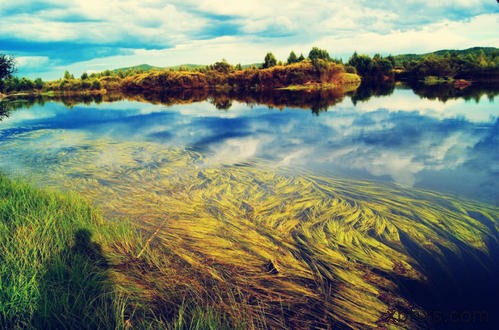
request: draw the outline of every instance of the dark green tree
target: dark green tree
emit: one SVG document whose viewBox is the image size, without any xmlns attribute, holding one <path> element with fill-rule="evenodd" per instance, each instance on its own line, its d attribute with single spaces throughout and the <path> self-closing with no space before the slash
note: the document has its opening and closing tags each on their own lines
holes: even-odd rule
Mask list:
<svg viewBox="0 0 499 330">
<path fill-rule="evenodd" d="M 4 83 L 4 79 L 11 77 L 11 76 L 16 70 L 15 61 L 14 57 L 8 55 L 2 54 L 0 54 L 0 90 L 3 90 Z"/>
<path fill-rule="evenodd" d="M 330 56 L 327 50 L 318 48 L 319 47 L 313 47 L 311 51 L 309 53 L 308 58 L 313 61 L 320 59 L 324 60 L 329 61 L 331 60 Z"/>
<path fill-rule="evenodd" d="M 378 58 L 373 59 L 372 77 L 377 80 L 381 80 L 394 78 L 393 77 L 393 67 L 392 62 L 387 58 L 380 57 Z"/>
<path fill-rule="evenodd" d="M 88 75 L 85 71 L 81 76 L 81 80 L 84 80 L 88 79 Z"/>
<path fill-rule="evenodd" d="M 213 64 L 212 67 L 213 70 L 224 73 L 228 73 L 233 70 L 233 69 L 232 65 L 228 63 L 226 59 L 222 59 L 222 61 L 219 61 Z"/>
<path fill-rule="evenodd" d="M 112 75 L 112 72 L 108 69 L 104 71 L 101 73 L 102 78 L 103 77 L 107 77 Z"/>
<path fill-rule="evenodd" d="M 264 64 L 263 62 L 262 68 L 269 68 L 275 66 L 277 63 L 277 61 L 274 55 L 270 52 L 268 53 L 267 53 L 264 59 Z"/>
<path fill-rule="evenodd" d="M 371 58 L 367 55 L 358 55 L 356 51 L 351 57 L 348 62 L 348 64 L 356 68 L 357 71 L 359 75 L 363 76 L 367 76 L 371 73 L 373 66 L 373 62 Z"/>
<path fill-rule="evenodd" d="M 299 58 L 298 56 L 298 61 L 300 62 L 305 60 L 305 58 L 303 54 L 300 54 Z"/>
<path fill-rule="evenodd" d="M 34 82 L 34 85 L 36 89 L 40 90 L 44 87 L 44 83 L 42 79 L 40 78 L 36 78 Z"/>
<path fill-rule="evenodd" d="M 98 90 L 102 88 L 101 82 L 100 81 L 96 79 L 97 80 L 93 80 L 91 84 L 91 89 Z"/>
<path fill-rule="evenodd" d="M 298 58 L 294 51 L 291 51 L 287 60 L 287 64 L 291 64 L 294 63 L 299 62 Z"/>
<path fill-rule="evenodd" d="M 385 58 L 389 61 L 390 61 L 391 64 L 394 69 L 396 65 L 395 58 L 391 55 L 389 55 Z"/>
<path fill-rule="evenodd" d="M 70 72 L 66 70 L 64 73 L 64 79 L 67 80 L 74 79 L 74 77 Z"/>
</svg>

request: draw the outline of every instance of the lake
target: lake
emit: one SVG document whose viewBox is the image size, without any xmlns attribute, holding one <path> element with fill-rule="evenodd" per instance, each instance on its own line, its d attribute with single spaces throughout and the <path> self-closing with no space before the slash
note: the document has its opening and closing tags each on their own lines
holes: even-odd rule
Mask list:
<svg viewBox="0 0 499 330">
<path fill-rule="evenodd" d="M 387 90 L 364 88 L 351 95 L 276 92 L 271 94 L 239 95 L 124 96 L 52 100 L 48 99 L 18 100 L 10 105 L 0 123 L 0 170 L 14 177 L 23 177 L 38 186 L 76 191 L 96 205 L 111 219 L 128 218 L 147 233 L 159 228 L 158 243 L 175 250 L 179 258 L 216 276 L 219 264 L 236 269 L 245 279 L 231 279 L 237 287 L 251 286 L 265 300 L 277 295 L 292 306 L 296 313 L 288 317 L 300 324 L 299 318 L 316 319 L 325 315 L 339 324 L 355 324 L 360 327 L 391 323 L 403 327 L 424 327 L 427 322 L 445 322 L 444 326 L 457 327 L 450 318 L 451 312 L 488 311 L 487 299 L 479 295 L 497 290 L 498 251 L 499 179 L 499 111 L 494 99 L 499 91 L 490 87 L 483 92 L 476 88 L 469 93 L 435 87 L 411 89 L 393 86 Z M 393 309 L 409 317 L 402 320 L 393 317 Z M 458 293 L 452 288 L 466 287 Z"/>
</svg>

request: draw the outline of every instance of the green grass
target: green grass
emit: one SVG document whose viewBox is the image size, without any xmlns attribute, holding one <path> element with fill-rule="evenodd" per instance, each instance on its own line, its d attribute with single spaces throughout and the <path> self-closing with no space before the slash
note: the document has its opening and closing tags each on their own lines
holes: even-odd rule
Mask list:
<svg viewBox="0 0 499 330">
<path fill-rule="evenodd" d="M 313 83 L 303 84 L 297 85 L 295 84 L 280 88 L 277 90 L 300 91 L 311 91 L 340 89 L 343 93 L 356 90 L 359 86 L 361 81 L 359 76 L 355 74 L 347 73 L 340 73 L 334 82 L 320 83 Z"/>
<path fill-rule="evenodd" d="M 232 323 L 209 306 L 195 305 L 190 302 L 188 286 L 183 292 L 173 292 L 162 296 L 161 306 L 147 298 L 147 292 L 138 280 L 147 268 L 150 274 L 158 273 L 154 269 L 154 264 L 159 265 L 160 257 L 151 258 L 147 252 L 140 259 L 135 257 L 145 242 L 130 225 L 104 221 L 100 215 L 78 196 L 34 189 L 27 184 L 0 177 L 0 329 L 32 328 L 41 329 L 49 328 L 106 329 L 134 327 L 143 328 L 199 329 L 220 329 L 234 327 Z M 168 268 L 168 261 L 161 260 L 162 267 Z"/>
<path fill-rule="evenodd" d="M 98 244 L 91 241 L 91 234 L 102 219 L 86 203 L 74 196 L 37 191 L 22 183 L 9 181 L 4 177 L 0 177 L 0 249 L 1 253 L 0 290 L 0 322 L 7 327 L 25 327 L 36 324 L 41 327 L 58 324 L 95 327 L 114 324 L 114 320 L 109 319 L 112 291 L 105 285 L 107 263 Z"/>
<path fill-rule="evenodd" d="M 427 85 L 447 84 L 449 83 L 449 84 L 453 82 L 455 80 L 452 78 L 447 78 L 432 76 L 426 76 L 424 79 L 424 84 Z"/>
</svg>

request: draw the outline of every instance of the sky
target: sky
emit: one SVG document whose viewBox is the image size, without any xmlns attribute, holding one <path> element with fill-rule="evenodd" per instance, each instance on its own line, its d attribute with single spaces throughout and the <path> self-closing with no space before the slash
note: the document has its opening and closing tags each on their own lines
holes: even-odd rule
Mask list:
<svg viewBox="0 0 499 330">
<path fill-rule="evenodd" d="M 333 57 L 347 59 L 355 51 L 372 55 L 376 53 L 384 54 L 421 53 L 442 49 L 463 49 L 475 46 L 499 46 L 499 4 L 494 0 L 456 0 L 452 1 L 394 0 L 381 1 L 353 0 L 240 0 L 236 1 L 222 0 L 77 0 L 0 0 L 0 53 L 16 56 L 18 68 L 17 75 L 47 79 L 60 78 L 66 69 L 76 75 L 136 65 L 145 63 L 158 66 L 169 66 L 181 64 L 209 64 L 225 59 L 234 64 L 246 64 L 263 62 L 264 55 L 271 50 L 278 59 L 285 61 L 291 50 L 306 55 L 313 46 L 326 49 Z"/>
</svg>

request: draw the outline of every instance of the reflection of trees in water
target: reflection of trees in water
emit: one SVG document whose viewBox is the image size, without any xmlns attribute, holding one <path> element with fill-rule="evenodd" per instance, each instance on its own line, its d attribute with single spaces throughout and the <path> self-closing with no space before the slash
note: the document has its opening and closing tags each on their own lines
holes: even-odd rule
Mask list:
<svg viewBox="0 0 499 330">
<path fill-rule="evenodd" d="M 358 101 L 364 102 L 369 100 L 373 96 L 381 96 L 390 95 L 393 93 L 395 86 L 395 81 L 391 80 L 385 81 L 386 82 L 380 81 L 369 81 L 363 80 L 359 88 L 355 91 L 351 97 L 353 104 L 356 105 Z"/>
<path fill-rule="evenodd" d="M 209 96 L 210 103 L 214 105 L 218 110 L 228 110 L 231 108 L 232 104 L 232 100 L 229 96 L 225 94 L 220 94 L 222 95 L 214 95 L 210 97 Z"/>
<path fill-rule="evenodd" d="M 8 102 L 1 101 L 0 104 L 0 121 L 9 116 L 10 110 L 8 106 Z"/>
<path fill-rule="evenodd" d="M 242 92 L 234 91 L 210 91 L 203 89 L 197 90 L 187 90 L 180 92 L 165 92 L 157 94 L 126 94 L 127 98 L 141 101 L 145 101 L 157 104 L 167 104 L 165 105 L 200 102 L 207 100 L 220 110 L 229 110 L 235 100 L 251 106 L 262 104 L 273 108 L 296 107 L 312 110 L 316 114 L 327 109 L 343 99 L 344 93 L 342 90 L 291 91 L 285 90 L 263 91 L 246 91 Z"/>
<path fill-rule="evenodd" d="M 258 104 L 262 104 L 274 108 L 296 107 L 301 108 L 308 109 L 317 114 L 327 109 L 343 99 L 345 93 L 341 90 L 331 90 L 293 91 L 283 90 L 267 91 L 263 92 L 251 91 L 240 92 L 234 91 L 228 92 L 210 91 L 203 89 L 196 90 L 186 90 L 173 92 L 149 93 L 106 94 L 102 95 L 66 95 L 25 97 L 12 100 L 8 102 L 2 102 L 2 107 L 5 108 L 4 114 L 8 114 L 9 111 L 21 108 L 28 108 L 36 104 L 43 104 L 48 101 L 63 103 L 66 107 L 71 108 L 78 104 L 86 104 L 129 100 L 167 105 L 195 103 L 209 100 L 217 109 L 224 110 L 230 110 L 234 100 L 245 103 L 251 106 Z"/>
<path fill-rule="evenodd" d="M 493 101 L 495 96 L 499 94 L 499 89 L 497 83 L 485 83 L 473 84 L 463 89 L 456 88 L 451 84 L 443 84 L 431 85 L 431 86 L 418 83 L 412 83 L 410 86 L 417 95 L 421 97 L 433 100 L 435 99 L 440 101 L 445 102 L 451 99 L 455 99 L 462 98 L 466 100 L 473 100 L 478 103 L 483 96 L 485 96 L 491 101 Z"/>
<path fill-rule="evenodd" d="M 19 109 L 26 108 L 28 109 L 37 104 L 41 105 L 45 105 L 45 100 L 39 97 L 33 96 L 24 96 L 23 98 L 5 99 L 0 102 L 0 121 L 9 116 L 11 112 Z"/>
<path fill-rule="evenodd" d="M 211 91 L 204 89 L 194 89 L 178 91 L 164 91 L 160 93 L 113 93 L 101 95 L 56 95 L 50 96 L 44 95 L 11 97 L 7 100 L 0 101 L 0 120 L 8 116 L 11 111 L 22 108 L 29 108 L 34 105 L 43 105 L 46 101 L 63 103 L 66 107 L 71 108 L 78 104 L 87 104 L 128 100 L 166 105 L 183 104 L 208 101 L 220 110 L 230 110 L 234 100 L 252 106 L 259 104 L 274 108 L 282 109 L 288 107 L 308 109 L 317 114 L 324 111 L 342 101 L 345 95 L 349 95 L 354 105 L 358 102 L 366 102 L 372 97 L 391 95 L 396 87 L 394 81 L 378 82 L 363 81 L 356 91 L 347 93 L 340 89 L 300 90 L 246 91 L 241 92 L 235 91 Z M 419 97 L 434 99 L 444 102 L 450 99 L 462 98 L 466 100 L 474 100 L 478 103 L 484 95 L 491 101 L 499 92 L 498 84 L 490 83 L 473 84 L 465 89 L 455 88 L 452 84 L 428 85 L 414 83 L 410 86 Z"/>
</svg>

